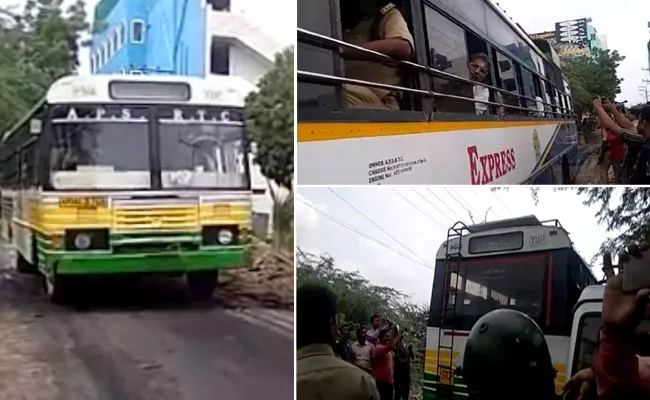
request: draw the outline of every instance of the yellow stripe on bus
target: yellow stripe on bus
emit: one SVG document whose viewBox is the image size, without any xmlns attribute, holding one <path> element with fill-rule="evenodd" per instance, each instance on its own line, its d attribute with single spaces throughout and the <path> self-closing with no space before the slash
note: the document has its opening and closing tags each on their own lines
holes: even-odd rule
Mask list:
<svg viewBox="0 0 650 400">
<path fill-rule="evenodd" d="M 358 138 L 414 134 L 495 128 L 507 128 L 558 124 L 568 120 L 545 120 L 507 121 L 443 121 L 421 122 L 364 122 L 306 123 L 299 123 L 297 127 L 297 141 L 302 142 Z"/>
</svg>

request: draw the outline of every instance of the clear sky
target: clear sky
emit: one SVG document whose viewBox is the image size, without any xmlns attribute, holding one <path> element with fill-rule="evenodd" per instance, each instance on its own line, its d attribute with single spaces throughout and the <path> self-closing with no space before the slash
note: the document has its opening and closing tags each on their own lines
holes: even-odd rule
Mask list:
<svg viewBox="0 0 650 400">
<path fill-rule="evenodd" d="M 520 24 L 529 34 L 538 32 L 554 30 L 556 22 L 584 18 L 592 18 L 592 24 L 596 29 L 598 33 L 606 35 L 608 47 L 612 50 L 617 50 L 626 57 L 618 70 L 618 75 L 625 79 L 621 86 L 623 92 L 617 97 L 617 101 L 627 100 L 632 104 L 636 104 L 645 100 L 639 89 L 643 79 L 650 79 L 647 71 L 642 71 L 642 68 L 648 68 L 648 55 L 647 44 L 650 37 L 648 26 L 650 19 L 650 0 L 618 0 L 614 2 L 607 0 L 537 0 L 533 2 L 518 0 L 499 0 L 498 3 L 514 21 Z"/>
<path fill-rule="evenodd" d="M 582 198 L 572 191 L 557 192 L 548 187 L 540 189 L 539 204 L 535 206 L 528 187 L 514 187 L 493 193 L 489 188 L 435 187 L 395 188 L 379 187 L 357 188 L 298 188 L 296 198 L 296 242 L 303 250 L 317 254 L 328 253 L 334 258 L 337 267 L 349 271 L 357 271 L 377 285 L 392 287 L 410 295 L 415 302 L 428 302 L 430 298 L 436 252 L 446 237 L 447 229 L 460 219 L 470 224 L 469 211 L 477 222 L 483 221 L 487 212 L 487 221 L 534 214 L 541 220 L 558 219 L 569 233 L 577 250 L 588 263 L 597 252 L 600 245 L 609 235 L 594 217 L 596 209 L 582 206 Z M 324 212 L 349 227 L 343 227 L 310 207 Z M 389 234 L 383 232 L 353 208 L 358 210 Z M 593 271 L 598 278 L 602 277 L 599 264 Z M 377 240 L 394 251 L 363 236 L 363 234 Z"/>
</svg>

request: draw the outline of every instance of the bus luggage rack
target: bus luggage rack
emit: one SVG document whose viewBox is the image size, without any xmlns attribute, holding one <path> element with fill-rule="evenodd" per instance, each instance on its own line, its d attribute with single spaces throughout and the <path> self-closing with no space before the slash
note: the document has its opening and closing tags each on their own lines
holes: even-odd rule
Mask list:
<svg viewBox="0 0 650 400">
<path fill-rule="evenodd" d="M 376 59 L 376 62 L 426 73 L 431 77 L 436 77 L 466 84 L 482 86 L 499 95 L 495 97 L 497 102 L 487 101 L 426 90 L 415 89 L 401 86 L 386 85 L 378 83 L 322 74 L 299 70 L 296 71 L 297 81 L 315 84 L 338 86 L 344 84 L 350 84 L 407 93 L 417 94 L 427 97 L 440 97 L 466 101 L 528 112 L 551 114 L 560 118 L 573 118 L 571 110 L 567 108 L 493 86 L 454 75 L 437 69 L 411 62 L 398 60 L 383 54 L 333 38 L 301 28 L 297 28 L 297 34 L 298 42 L 311 46 L 340 53 L 342 48 L 352 49 L 366 54 Z M 517 97 L 518 102 L 531 101 L 535 104 L 541 104 L 550 109 L 542 111 L 536 109 L 506 104 L 500 98 L 500 94 Z"/>
<path fill-rule="evenodd" d="M 440 398 L 453 398 L 453 384 L 455 372 L 454 359 L 454 342 L 455 334 L 454 325 L 456 318 L 456 306 L 459 283 L 463 284 L 460 275 L 460 267 L 462 260 L 462 237 L 470 231 L 463 222 L 457 222 L 448 231 L 446 245 L 446 257 L 444 265 L 445 270 L 444 274 L 442 303 L 439 327 L 437 361 L 436 365 L 438 378 L 436 389 L 436 396 Z M 449 340 L 444 339 L 448 334 Z"/>
</svg>

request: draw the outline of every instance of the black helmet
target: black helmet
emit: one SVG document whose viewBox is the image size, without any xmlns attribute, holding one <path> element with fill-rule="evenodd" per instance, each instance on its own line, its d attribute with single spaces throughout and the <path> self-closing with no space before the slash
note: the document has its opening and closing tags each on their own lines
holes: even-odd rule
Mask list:
<svg viewBox="0 0 650 400">
<path fill-rule="evenodd" d="M 502 400 L 523 398 L 538 400 L 547 400 L 555 398 L 555 371 L 553 367 L 550 354 L 542 332 L 534 320 L 519 311 L 502 308 L 490 312 L 481 317 L 471 329 L 465 349 L 462 365 L 462 375 L 467 384 L 470 400 L 494 399 L 498 398 Z"/>
</svg>

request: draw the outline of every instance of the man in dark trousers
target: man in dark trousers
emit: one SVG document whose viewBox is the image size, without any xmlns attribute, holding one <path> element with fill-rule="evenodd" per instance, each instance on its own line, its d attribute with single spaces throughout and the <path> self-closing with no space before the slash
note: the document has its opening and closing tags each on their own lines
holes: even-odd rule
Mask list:
<svg viewBox="0 0 650 400">
<path fill-rule="evenodd" d="M 409 400 L 411 381 L 410 371 L 411 369 L 411 362 L 414 358 L 414 354 L 412 349 L 412 345 L 408 343 L 405 337 L 406 332 L 400 332 L 397 330 L 397 339 L 394 350 L 394 382 L 395 400 Z"/>
</svg>

